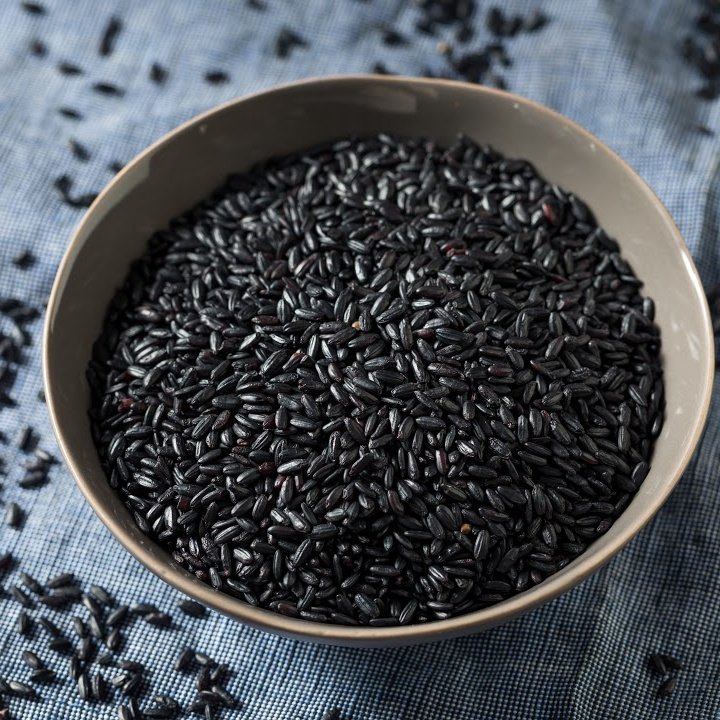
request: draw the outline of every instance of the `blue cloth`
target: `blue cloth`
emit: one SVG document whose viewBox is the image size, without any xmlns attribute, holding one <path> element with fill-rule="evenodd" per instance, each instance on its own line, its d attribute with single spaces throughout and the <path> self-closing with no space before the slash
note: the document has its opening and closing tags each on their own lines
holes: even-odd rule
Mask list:
<svg viewBox="0 0 720 720">
<path fill-rule="evenodd" d="M 124 656 L 146 662 L 151 688 L 189 702 L 194 692 L 192 679 L 168 671 L 178 650 L 188 644 L 230 665 L 234 673 L 227 688 L 243 702 L 242 712 L 223 715 L 251 720 L 316 720 L 334 706 L 354 720 L 568 720 L 718 718 L 720 683 L 717 648 L 720 626 L 720 495 L 717 491 L 720 408 L 716 397 L 703 443 L 677 489 L 655 520 L 606 568 L 566 595 L 514 622 L 475 637 L 412 648 L 377 650 L 340 649 L 293 642 L 256 631 L 214 614 L 198 621 L 183 617 L 174 607 L 181 596 L 144 569 L 112 538 L 81 497 L 66 469 L 56 465 L 46 488 L 24 491 L 17 486 L 23 454 L 11 444 L 0 448 L 8 464 L 1 501 L 16 501 L 29 512 L 22 532 L 0 525 L 0 550 L 11 550 L 26 571 L 43 581 L 60 571 L 73 571 L 85 584 L 96 580 L 121 600 L 145 599 L 174 614 L 177 629 L 167 631 L 137 622 L 128 630 Z M 417 6 L 400 0 L 269 0 L 263 12 L 237 0 L 156 0 L 152 2 L 76 0 L 47 0 L 47 15 L 25 13 L 17 0 L 0 3 L 0 175 L 0 295 L 14 295 L 39 306 L 49 291 L 56 268 L 81 212 L 60 202 L 51 181 L 63 172 L 73 177 L 77 194 L 97 190 L 111 179 L 108 162 L 125 161 L 180 122 L 229 98 L 303 76 L 366 72 L 378 61 L 399 74 L 447 73 L 446 60 L 435 50 L 438 39 L 453 40 L 449 28 L 433 38 L 416 33 Z M 720 182 L 718 142 L 694 129 L 698 123 L 720 130 L 720 105 L 695 98 L 698 79 L 677 52 L 682 35 L 690 30 L 694 6 L 685 0 L 543 0 L 551 22 L 544 30 L 507 40 L 513 66 L 501 71 L 513 91 L 547 104 L 581 123 L 626 158 L 657 192 L 677 220 L 708 286 L 720 280 L 717 237 L 720 230 Z M 42 447 L 57 453 L 44 404 L 39 403 L 41 322 L 32 324 L 33 343 L 14 389 L 18 407 L 0 411 L 0 427 L 10 439 L 27 423 L 38 427 Z M 115 703 L 91 706 L 81 702 L 74 684 L 65 679 L 42 689 L 42 703 L 11 699 L 14 718 L 116 718 Z M 13 630 L 18 605 L 6 597 L 0 599 L 0 676 L 22 678 L 30 673 L 19 658 L 22 647 L 34 647 L 66 679 L 66 660 L 46 649 L 42 627 L 27 641 Z M 670 653 L 684 661 L 675 693 L 667 699 L 655 696 L 660 680 L 649 672 L 646 657 L 653 651 Z M 285 59 L 275 57 L 272 44 L 279 30 L 287 25 L 309 41 Z M 98 41 L 111 14 L 122 18 L 124 26 L 111 57 L 98 57 Z M 390 24 L 411 41 L 391 48 L 380 41 L 378 24 Z M 471 48 L 490 40 L 484 25 L 485 3 L 480 3 Z M 38 257 L 34 267 L 19 272 L 10 259 L 27 247 Z M 126 91 L 123 97 L 102 96 L 90 88 L 97 81 L 113 82 Z M 70 137 L 82 142 L 93 155 L 87 163 L 73 158 L 67 148 Z M 168 81 L 160 87 L 148 79 L 149 66 L 156 61 L 169 69 Z M 37 607 L 29 614 L 50 616 L 72 637 L 68 615 Z M 63 59 L 79 64 L 85 74 L 63 77 L 55 67 Z M 227 84 L 209 85 L 204 73 L 220 69 L 230 74 Z M 509 11 L 529 12 L 538 2 L 517 0 L 501 4 Z M 60 105 L 78 109 L 85 118 L 76 122 L 58 115 Z M 33 56 L 28 48 L 35 37 L 47 45 L 46 57 Z M 3 583 L 18 583 L 16 570 Z"/>
</svg>

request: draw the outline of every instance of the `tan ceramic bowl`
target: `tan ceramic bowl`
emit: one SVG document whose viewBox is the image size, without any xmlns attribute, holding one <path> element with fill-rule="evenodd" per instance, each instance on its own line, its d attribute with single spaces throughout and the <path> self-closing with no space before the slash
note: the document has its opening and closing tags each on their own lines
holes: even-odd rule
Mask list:
<svg viewBox="0 0 720 720">
<path fill-rule="evenodd" d="M 295 638 L 349 645 L 380 646 L 417 643 L 473 633 L 508 620 L 568 590 L 602 566 L 641 529 L 663 504 L 686 466 L 699 439 L 708 410 L 714 369 L 713 346 L 708 309 L 698 275 L 682 238 L 667 211 L 639 176 L 600 141 L 566 118 L 521 97 L 473 85 L 445 81 L 362 76 L 308 80 L 229 102 L 201 115 L 174 130 L 137 157 L 105 188 L 83 219 L 73 237 L 57 275 L 48 308 L 44 346 L 44 372 L 48 404 L 60 446 L 82 493 L 114 536 L 150 570 L 189 596 L 244 623 Z M 602 225 L 618 242 L 657 305 L 657 319 L 662 331 L 668 417 L 655 449 L 650 473 L 633 501 L 611 529 L 576 560 L 540 585 L 486 609 L 430 624 L 390 628 L 357 628 L 310 623 L 259 609 L 211 589 L 174 563 L 168 554 L 139 531 L 125 507 L 108 485 L 92 441 L 87 415 L 89 396 L 85 370 L 109 300 L 153 232 L 209 194 L 232 171 L 242 170 L 269 156 L 280 155 L 341 136 L 382 132 L 430 137 L 447 144 L 461 132 L 504 153 L 530 159 L 544 176 L 583 197 Z"/>
</svg>

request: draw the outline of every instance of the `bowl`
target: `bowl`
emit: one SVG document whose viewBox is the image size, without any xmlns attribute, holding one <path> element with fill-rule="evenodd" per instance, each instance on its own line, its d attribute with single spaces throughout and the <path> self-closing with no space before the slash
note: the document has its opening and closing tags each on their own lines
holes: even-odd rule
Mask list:
<svg viewBox="0 0 720 720">
<path fill-rule="evenodd" d="M 663 205 L 638 175 L 604 144 L 568 119 L 540 105 L 509 93 L 463 83 L 398 77 L 352 76 L 301 81 L 231 101 L 200 115 L 166 135 L 130 162 L 106 187 L 81 220 L 58 271 L 47 310 L 44 344 L 44 377 L 48 405 L 58 442 L 75 480 L 98 516 L 125 548 L 156 575 L 194 599 L 244 623 L 294 638 L 357 646 L 389 646 L 435 640 L 473 633 L 507 621 L 565 592 L 597 570 L 635 536 L 663 504 L 683 472 L 700 437 L 709 406 L 714 371 L 713 342 L 708 309 L 698 274 L 680 233 Z M 608 531 L 569 565 L 534 588 L 487 608 L 443 621 L 390 628 L 350 627 L 299 620 L 254 607 L 212 589 L 176 564 L 165 550 L 143 535 L 107 482 L 92 439 L 88 417 L 89 391 L 84 374 L 108 304 L 133 259 L 141 255 L 150 235 L 222 184 L 229 172 L 245 169 L 257 162 L 342 136 L 380 132 L 430 137 L 447 144 L 460 132 L 505 154 L 529 159 L 545 177 L 582 197 L 595 213 L 598 221 L 617 241 L 656 304 L 656 315 L 662 334 L 667 410 L 666 422 L 656 444 L 650 472 L 629 506 Z"/>
</svg>

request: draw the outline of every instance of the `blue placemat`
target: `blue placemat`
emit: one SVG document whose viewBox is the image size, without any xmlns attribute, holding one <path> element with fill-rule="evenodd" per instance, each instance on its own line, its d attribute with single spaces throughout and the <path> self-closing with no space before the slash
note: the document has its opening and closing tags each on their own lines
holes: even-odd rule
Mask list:
<svg viewBox="0 0 720 720">
<path fill-rule="evenodd" d="M 73 571 L 84 586 L 97 581 L 122 601 L 146 600 L 173 614 L 174 628 L 166 631 L 136 620 L 127 632 L 122 656 L 146 663 L 149 695 L 167 691 L 185 704 L 195 695 L 194 676 L 171 671 L 178 651 L 189 645 L 231 666 L 227 688 L 243 705 L 222 718 L 316 720 L 335 707 L 354 720 L 497 719 L 709 718 L 718 716 L 720 690 L 717 647 L 720 634 L 720 495 L 717 491 L 720 412 L 717 397 L 701 448 L 675 493 L 653 522 L 608 567 L 566 595 L 523 618 L 480 636 L 420 647 L 377 651 L 319 647 L 272 637 L 213 614 L 197 621 L 183 616 L 175 606 L 181 596 L 146 571 L 118 545 L 86 505 L 65 468 L 56 465 L 45 488 L 19 489 L 24 454 L 11 441 L 26 424 L 37 428 L 41 447 L 57 454 L 44 405 L 39 401 L 41 321 L 31 323 L 32 341 L 11 392 L 18 405 L 0 410 L 0 427 L 10 442 L 0 446 L 6 465 L 1 501 L 15 501 L 28 513 L 21 531 L 0 525 L 0 550 L 11 550 L 24 570 L 43 581 L 61 571 Z M 455 45 L 455 27 L 439 25 L 435 38 L 415 28 L 424 16 L 415 4 L 398 0 L 211 1 L 44 0 L 45 14 L 33 13 L 14 0 L 0 4 L 3 33 L 0 42 L 0 293 L 41 307 L 72 229 L 82 213 L 61 201 L 52 182 L 64 173 L 73 180 L 73 197 L 99 190 L 112 176 L 109 163 L 124 162 L 181 121 L 231 97 L 304 76 L 369 71 L 377 64 L 402 74 L 454 74 L 436 46 L 440 39 Z M 622 0 L 544 0 L 549 24 L 535 33 L 522 33 L 504 43 L 513 64 L 494 62 L 493 69 L 512 90 L 545 103 L 585 125 L 615 149 L 647 179 L 676 218 L 708 287 L 718 281 L 718 142 L 696 127 L 720 128 L 720 105 L 696 98 L 697 77 L 677 52 L 683 35 L 691 29 L 696 6 L 683 0 L 628 3 Z M 23 679 L 30 675 L 19 654 L 26 647 L 34 648 L 63 679 L 42 687 L 38 701 L 9 698 L 14 718 L 115 718 L 120 695 L 107 704 L 86 705 L 67 676 L 67 658 L 46 649 L 48 633 L 36 623 L 33 637 L 20 637 L 14 629 L 20 606 L 6 595 L 0 599 L 0 676 Z M 646 667 L 649 653 L 667 652 L 683 660 L 676 690 L 669 698 L 656 697 L 661 680 Z M 471 23 L 474 33 L 462 52 L 482 47 L 491 39 L 485 24 L 487 5 L 481 1 Z M 111 55 L 99 55 L 100 38 L 112 15 L 123 21 Z M 27 614 L 52 618 L 75 643 L 69 615 L 35 605 Z M 303 39 L 278 58 L 278 35 L 286 27 Z M 23 271 L 10 262 L 23 249 L 31 250 L 37 261 Z M 503 2 L 506 11 L 529 13 L 538 2 Z M 73 138 L 89 151 L 89 160 L 73 156 L 67 143 Z M 153 62 L 169 71 L 162 85 L 149 79 Z M 94 83 L 111 83 L 123 94 L 104 94 L 93 89 Z M 61 74 L 60 62 L 76 63 L 82 74 Z M 208 83 L 206 73 L 226 72 L 227 82 Z M 18 581 L 17 567 L 2 580 L 7 588 Z M 78 112 L 81 120 L 60 115 L 61 106 Z M 401 37 L 386 36 L 379 25 L 392 26 Z"/>
</svg>

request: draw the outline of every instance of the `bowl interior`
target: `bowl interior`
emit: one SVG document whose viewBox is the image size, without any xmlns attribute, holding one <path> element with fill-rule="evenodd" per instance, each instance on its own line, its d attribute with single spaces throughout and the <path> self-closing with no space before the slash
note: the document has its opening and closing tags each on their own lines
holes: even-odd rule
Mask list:
<svg viewBox="0 0 720 720">
<path fill-rule="evenodd" d="M 596 139 L 566 119 L 542 107 L 509 94 L 458 83 L 397 78 L 357 77 L 302 82 L 232 102 L 179 127 L 129 164 L 103 192 L 79 226 L 60 269 L 48 310 L 45 344 L 45 377 L 48 403 L 63 453 L 84 494 L 116 537 L 156 574 L 197 599 L 245 622 L 296 637 L 363 645 L 407 643 L 467 633 L 501 622 L 564 591 L 604 563 L 637 532 L 662 504 L 682 472 L 700 435 L 709 402 L 713 366 L 711 334 L 706 303 L 695 268 L 674 223 L 652 192 L 623 162 Z M 529 158 L 543 175 L 585 199 L 606 231 L 616 238 L 656 304 L 663 345 L 668 417 L 655 449 L 652 468 L 636 497 L 610 530 L 585 553 L 541 585 L 487 609 L 450 620 L 403 628 L 344 628 L 294 620 L 254 608 L 210 589 L 178 566 L 137 529 L 125 507 L 108 486 L 91 439 L 87 414 L 89 395 L 84 373 L 110 298 L 124 278 L 131 260 L 141 254 L 150 235 L 219 186 L 230 172 L 245 169 L 255 162 L 342 136 L 381 132 L 430 137 L 446 144 L 461 132 L 510 156 Z"/>
</svg>

